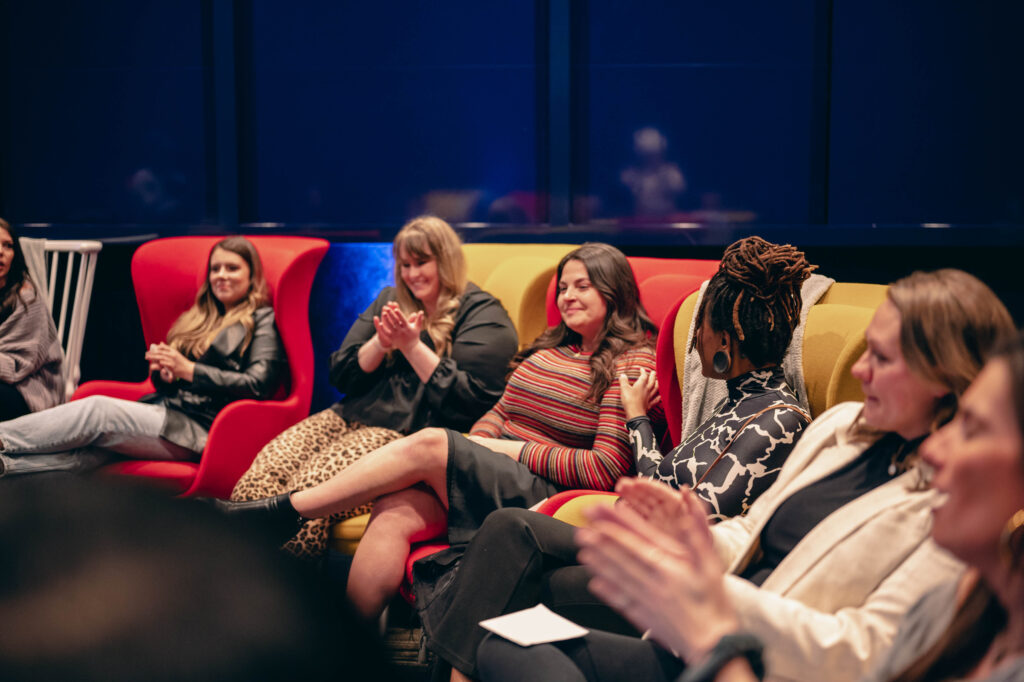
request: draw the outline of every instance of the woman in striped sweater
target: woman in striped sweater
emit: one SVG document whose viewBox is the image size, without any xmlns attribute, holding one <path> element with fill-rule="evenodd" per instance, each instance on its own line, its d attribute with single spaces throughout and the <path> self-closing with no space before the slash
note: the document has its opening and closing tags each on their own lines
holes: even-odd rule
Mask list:
<svg viewBox="0 0 1024 682">
<path fill-rule="evenodd" d="M 655 327 L 639 303 L 638 289 L 629 264 L 621 252 L 606 244 L 588 243 L 567 254 L 559 264 L 557 303 L 562 319 L 516 357 L 506 390 L 497 404 L 474 425 L 468 437 L 447 429 L 428 428 L 382 447 L 323 484 L 309 489 L 253 502 L 216 504 L 228 513 L 261 518 L 291 533 L 301 520 L 320 517 L 374 501 L 373 516 L 353 560 L 347 591 L 354 605 L 366 618 L 376 618 L 401 584 L 410 544 L 446 533 L 455 559 L 489 512 L 505 506 L 528 507 L 566 488 L 611 489 L 618 478 L 630 472 L 633 464 L 617 378 L 622 373 L 634 380 L 642 370 L 653 371 Z"/>
</svg>

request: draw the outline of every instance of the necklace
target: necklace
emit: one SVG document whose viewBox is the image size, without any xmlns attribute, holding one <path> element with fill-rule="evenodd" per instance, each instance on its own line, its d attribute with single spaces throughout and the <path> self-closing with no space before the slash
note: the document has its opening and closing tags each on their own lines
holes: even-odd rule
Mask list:
<svg viewBox="0 0 1024 682">
<path fill-rule="evenodd" d="M 911 441 L 903 441 L 893 454 L 888 467 L 887 472 L 890 477 L 906 472 L 916 463 L 916 459 L 912 455 L 916 448 L 916 441 L 910 451 L 904 456 L 904 452 Z"/>
</svg>

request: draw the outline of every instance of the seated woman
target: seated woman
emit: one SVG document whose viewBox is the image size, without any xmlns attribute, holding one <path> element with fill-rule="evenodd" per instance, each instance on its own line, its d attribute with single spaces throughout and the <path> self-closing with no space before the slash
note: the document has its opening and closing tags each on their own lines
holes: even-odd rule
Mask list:
<svg viewBox="0 0 1024 682">
<path fill-rule="evenodd" d="M 168 343 L 153 344 L 146 354 L 157 392 L 136 402 L 102 396 L 88 397 L 0 424 L 0 475 L 62 470 L 79 471 L 94 468 L 114 455 L 146 459 L 197 460 L 204 448 L 209 428 L 218 412 L 231 401 L 246 398 L 264 399 L 273 395 L 287 362 L 274 322 L 258 253 L 247 239 L 235 236 L 219 241 L 210 252 L 206 278 L 192 307 L 180 316 L 168 333 Z"/>
<path fill-rule="evenodd" d="M 60 404 L 64 398 L 64 388 L 62 374 L 62 350 L 53 320 L 43 296 L 39 295 L 28 273 L 24 256 L 19 241 L 8 223 L 0 217 L 0 421 L 8 420 Z"/>
<path fill-rule="evenodd" d="M 867 677 L 872 680 L 916 681 L 965 679 L 1009 682 L 1024 678 L 1024 406 L 1024 338 L 1019 337 L 992 358 L 964 394 L 955 419 L 928 438 L 920 447 L 921 458 L 935 469 L 932 485 L 941 495 L 931 532 L 934 542 L 969 565 L 960 581 L 951 581 L 926 594 L 908 613 L 885 660 Z M 731 601 L 721 561 L 714 551 L 709 528 L 694 518 L 678 525 L 671 537 L 637 516 L 622 510 L 601 512 L 590 530 L 581 533 L 585 558 L 597 574 L 593 586 L 622 608 L 641 627 L 651 627 L 651 638 L 681 654 L 689 664 L 703 665 L 699 679 L 718 682 L 752 682 L 756 676 L 758 641 L 744 631 L 743 616 Z M 661 560 L 652 565 L 652 554 Z"/>
<path fill-rule="evenodd" d="M 636 282 L 625 256 L 611 246 L 591 242 L 567 254 L 558 265 L 558 306 L 563 321 L 543 333 L 532 346 L 516 357 L 517 365 L 499 402 L 475 424 L 468 439 L 453 430 L 427 429 L 388 444 L 356 462 L 329 481 L 312 488 L 261 501 L 218 504 L 224 511 L 294 528 L 298 519 L 323 517 L 375 500 L 371 520 L 353 560 L 348 583 L 348 595 L 360 614 L 375 619 L 400 586 L 410 543 L 446 534 L 454 555 L 467 543 L 488 513 L 503 506 L 529 507 L 563 488 L 609 488 L 633 467 L 616 376 L 623 373 L 633 377 L 654 367 L 653 345 L 655 329 L 640 304 Z"/>
<path fill-rule="evenodd" d="M 716 519 L 740 514 L 771 484 L 809 420 L 786 381 L 780 365 L 788 347 L 801 310 L 801 284 L 813 269 L 798 250 L 752 237 L 738 241 L 725 250 L 719 271 L 710 280 L 695 315 L 694 343 L 705 377 L 727 380 L 728 397 L 694 433 L 664 458 L 658 450 L 649 418 L 645 415 L 646 397 L 655 380 L 644 371 L 633 385 L 620 376 L 620 388 L 638 472 L 665 482 L 674 487 L 691 486 L 712 508 Z M 572 526 L 544 515 L 517 509 L 501 509 L 488 516 L 466 551 L 454 580 L 436 584 L 432 564 L 416 564 L 414 585 L 427 645 L 466 676 L 475 674 L 475 650 L 486 632 L 476 624 L 484 619 L 534 604 L 548 595 L 557 593 L 557 603 L 546 602 L 559 612 L 590 625 L 622 629 L 621 621 L 585 589 L 590 575 L 577 565 Z"/>
<path fill-rule="evenodd" d="M 722 591 L 734 605 L 742 627 L 767 641 L 773 680 L 859 680 L 891 645 L 901 616 L 924 592 L 958 578 L 963 567 L 927 539 L 936 494 L 922 489 L 916 449 L 925 436 L 954 415 L 958 400 L 995 346 L 1014 333 L 1012 321 L 1004 306 L 982 282 L 961 271 L 943 270 L 932 273 L 916 273 L 894 284 L 866 330 L 867 349 L 852 370 L 862 385 L 866 402 L 840 404 L 813 421 L 791 453 L 776 483 L 753 504 L 748 514 L 710 527 L 715 550 L 729 571 Z M 531 679 L 674 680 L 686 665 L 657 641 L 595 631 L 580 639 L 523 649 L 495 637 L 486 638 L 478 650 L 478 670 L 483 680 Z M 643 518 L 671 537 L 688 523 L 706 527 L 704 509 L 689 490 L 676 491 L 657 482 L 638 479 L 621 481 L 618 489 L 627 502 L 614 512 Z M 612 581 L 593 579 L 591 590 L 634 620 L 632 586 L 621 577 Z M 664 574 L 659 568 L 649 579 L 630 573 L 659 600 L 674 605 L 676 584 L 658 581 Z M 593 572 L 603 558 L 594 556 L 592 534 L 583 529 L 577 532 L 581 559 Z M 649 564 L 668 564 L 665 548 L 647 546 Z M 702 626 L 701 633 L 715 641 L 718 635 Z"/>
<path fill-rule="evenodd" d="M 394 239 L 395 287 L 385 287 L 352 326 L 339 349 L 331 356 L 330 381 L 344 396 L 340 402 L 290 427 L 264 447 L 234 488 L 231 500 L 251 500 L 310 487 L 326 481 L 357 459 L 395 439 L 431 425 L 465 431 L 498 400 L 504 387 L 504 374 L 518 344 L 514 326 L 498 300 L 467 281 L 460 239 L 444 220 L 424 215 L 407 223 Z M 297 556 L 314 559 L 325 553 L 329 527 L 341 519 L 368 512 L 366 505 L 306 522 L 284 548 Z"/>
</svg>

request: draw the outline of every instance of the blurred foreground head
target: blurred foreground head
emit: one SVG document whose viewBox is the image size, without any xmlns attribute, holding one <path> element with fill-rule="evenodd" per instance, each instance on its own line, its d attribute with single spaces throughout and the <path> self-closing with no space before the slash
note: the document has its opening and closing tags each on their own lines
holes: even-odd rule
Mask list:
<svg viewBox="0 0 1024 682">
<path fill-rule="evenodd" d="M 344 676 L 353 679 L 391 679 L 380 646 L 317 575 L 294 563 L 198 503 L 162 498 L 148 491 L 68 477 L 17 481 L 0 489 L 0 680 L 228 680 L 295 679 Z"/>
</svg>

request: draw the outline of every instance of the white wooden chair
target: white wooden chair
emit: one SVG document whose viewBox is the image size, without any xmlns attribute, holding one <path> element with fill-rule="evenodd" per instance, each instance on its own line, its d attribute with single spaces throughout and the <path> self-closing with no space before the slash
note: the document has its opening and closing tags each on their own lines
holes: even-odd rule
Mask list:
<svg viewBox="0 0 1024 682">
<path fill-rule="evenodd" d="M 63 372 L 65 391 L 65 399 L 69 399 L 77 388 L 80 377 L 80 362 L 98 254 L 102 249 L 102 242 L 87 240 L 54 240 L 21 238 L 21 243 L 29 271 L 40 293 L 44 294 L 56 325 L 64 355 Z"/>
</svg>

